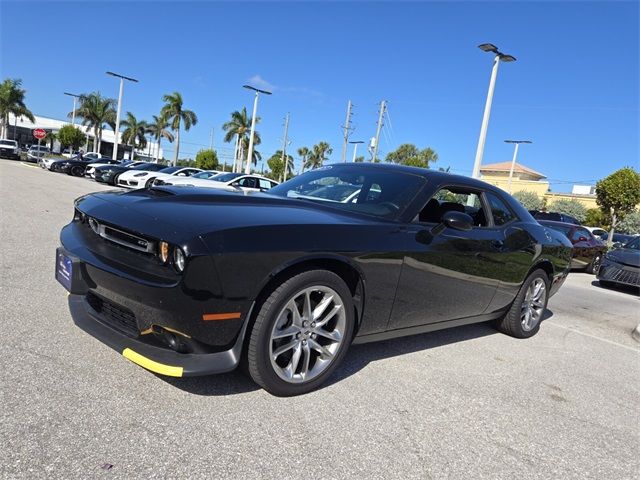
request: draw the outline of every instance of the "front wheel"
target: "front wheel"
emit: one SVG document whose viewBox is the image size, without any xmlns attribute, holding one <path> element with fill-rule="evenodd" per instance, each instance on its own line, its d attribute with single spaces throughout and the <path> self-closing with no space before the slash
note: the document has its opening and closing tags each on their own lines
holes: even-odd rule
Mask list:
<svg viewBox="0 0 640 480">
<path fill-rule="evenodd" d="M 332 272 L 321 270 L 311 270 L 291 277 L 274 290 L 261 305 L 250 335 L 247 356 L 248 370 L 252 379 L 267 391 L 278 396 L 290 396 L 306 393 L 315 389 L 325 382 L 341 361 L 346 353 L 354 331 L 354 308 L 350 290 L 341 278 Z"/>
<path fill-rule="evenodd" d="M 83 167 L 75 166 L 73 167 L 72 167 L 70 171 L 70 175 L 75 176 L 82 176 L 83 174 L 84 169 Z"/>
<path fill-rule="evenodd" d="M 150 178 L 150 179 L 146 181 L 145 186 L 147 189 L 151 188 L 155 179 L 156 178 Z"/>
<path fill-rule="evenodd" d="M 495 322 L 495 325 L 498 330 L 508 335 L 518 338 L 529 338 L 537 333 L 547 306 L 549 287 L 549 279 L 547 274 L 544 270 L 538 269 L 531 273 L 524 282 L 512 304 L 505 316 Z"/>
</svg>

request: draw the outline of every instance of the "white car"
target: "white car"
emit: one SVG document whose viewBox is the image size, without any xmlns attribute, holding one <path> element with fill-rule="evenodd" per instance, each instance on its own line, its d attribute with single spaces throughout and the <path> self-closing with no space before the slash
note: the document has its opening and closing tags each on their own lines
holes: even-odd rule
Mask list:
<svg viewBox="0 0 640 480">
<path fill-rule="evenodd" d="M 169 183 L 165 181 L 165 184 L 188 186 L 192 186 L 221 189 L 231 191 L 243 191 L 247 192 L 256 191 L 268 191 L 279 183 L 262 176 L 258 175 L 235 173 L 223 173 L 208 179 L 195 179 L 191 178 L 187 179 L 174 180 Z"/>
<path fill-rule="evenodd" d="M 14 140 L 4 139 L 0 139 L 0 158 L 8 158 L 16 160 L 20 160 L 20 155 L 18 143 Z"/>
<path fill-rule="evenodd" d="M 117 161 L 109 158 L 103 157 L 103 158 L 87 165 L 84 175 L 91 178 L 95 178 L 95 168 L 101 166 L 109 164 L 116 165 L 132 167 L 146 162 L 138 161 L 134 162 L 126 161 Z M 85 160 L 88 157 L 84 156 Z"/>
<path fill-rule="evenodd" d="M 203 170 L 195 168 L 175 166 L 177 167 L 167 167 L 156 170 L 130 171 L 122 173 L 118 178 L 117 186 L 128 188 L 139 188 L 150 187 L 153 183 L 155 179 L 161 179 L 164 181 L 175 176 L 178 177 L 189 177 L 194 174 L 201 172 Z"/>
<path fill-rule="evenodd" d="M 34 162 L 40 162 L 43 158 L 51 153 L 51 149 L 47 146 L 41 145 L 40 146 L 36 145 L 32 145 L 29 149 L 27 153 L 27 160 Z"/>
<path fill-rule="evenodd" d="M 196 173 L 187 178 L 172 176 L 168 179 L 164 178 L 155 178 L 153 185 L 157 186 L 171 184 L 171 185 L 188 183 L 194 180 L 199 179 L 209 179 L 215 176 L 220 174 L 221 172 L 214 170 L 206 170 Z"/>
<path fill-rule="evenodd" d="M 598 240 L 603 240 L 603 238 L 607 238 L 608 234 L 609 233 L 605 230 L 599 227 L 594 227 L 584 226 L 584 228 L 585 228 L 591 232 Z"/>
</svg>

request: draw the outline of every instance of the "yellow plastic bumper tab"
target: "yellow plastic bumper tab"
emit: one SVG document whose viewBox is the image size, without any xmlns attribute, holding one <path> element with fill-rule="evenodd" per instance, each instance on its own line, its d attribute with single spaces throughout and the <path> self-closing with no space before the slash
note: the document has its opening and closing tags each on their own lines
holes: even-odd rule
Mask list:
<svg viewBox="0 0 640 480">
<path fill-rule="evenodd" d="M 175 377 L 182 377 L 183 373 L 183 367 L 172 366 L 163 364 L 152 360 L 128 348 L 122 351 L 123 356 L 134 363 L 146 369 L 158 374 Z"/>
</svg>

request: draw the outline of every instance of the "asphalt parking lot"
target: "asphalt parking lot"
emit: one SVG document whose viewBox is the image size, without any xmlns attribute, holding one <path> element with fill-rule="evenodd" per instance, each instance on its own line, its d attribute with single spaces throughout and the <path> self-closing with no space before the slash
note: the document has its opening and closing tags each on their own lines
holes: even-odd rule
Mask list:
<svg viewBox="0 0 640 480">
<path fill-rule="evenodd" d="M 94 182 L 49 172 L 19 162 L 0 160 L 0 227 L 2 242 L 2 340 L 1 370 L 0 477 L 5 478 L 494 478 L 637 479 L 640 472 L 640 344 L 629 335 L 639 320 L 639 298 L 630 292 L 599 288 L 590 274 L 574 273 L 550 303 L 550 312 L 537 337 L 521 341 L 500 334 L 482 324 L 374 344 L 354 346 L 328 386 L 308 395 L 287 399 L 272 397 L 238 372 L 205 378 L 166 379 L 143 370 L 74 326 L 67 309 L 65 291 L 52 277 L 59 229 L 71 219 L 73 198 L 106 188 Z"/>
</svg>

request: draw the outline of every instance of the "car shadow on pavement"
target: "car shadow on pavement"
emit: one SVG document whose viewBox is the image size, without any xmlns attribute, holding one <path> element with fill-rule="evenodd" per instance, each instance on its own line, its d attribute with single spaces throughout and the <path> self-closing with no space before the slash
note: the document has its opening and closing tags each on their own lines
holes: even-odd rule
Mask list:
<svg viewBox="0 0 640 480">
<path fill-rule="evenodd" d="M 329 380 L 320 389 L 347 378 L 365 368 L 369 364 L 376 361 L 465 341 L 471 340 L 498 333 L 489 323 L 479 323 L 454 328 L 378 342 L 350 346 L 348 353 Z M 202 377 L 193 377 L 177 378 L 158 376 L 158 378 L 184 391 L 198 395 L 209 396 L 231 395 L 245 393 L 260 389 L 257 385 L 239 369 L 229 373 Z"/>
<path fill-rule="evenodd" d="M 609 286 L 603 286 L 597 279 L 591 282 L 592 286 L 602 289 L 602 290 L 617 291 L 630 294 L 636 296 L 640 296 L 640 288 L 634 287 L 630 285 L 616 284 Z"/>
</svg>

